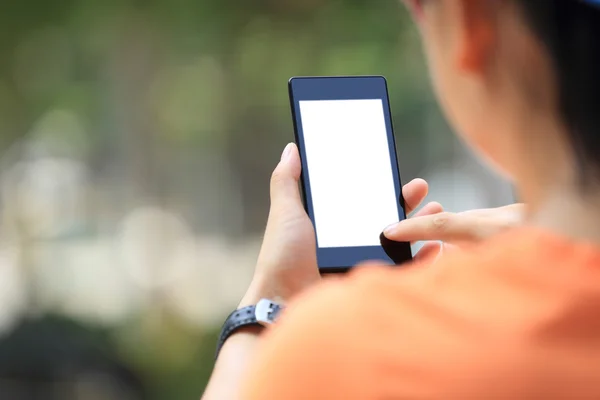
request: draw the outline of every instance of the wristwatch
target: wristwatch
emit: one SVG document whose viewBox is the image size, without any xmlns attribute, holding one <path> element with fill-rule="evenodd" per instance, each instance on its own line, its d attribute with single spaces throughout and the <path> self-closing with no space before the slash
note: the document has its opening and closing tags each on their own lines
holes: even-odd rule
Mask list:
<svg viewBox="0 0 600 400">
<path fill-rule="evenodd" d="M 218 340 L 216 354 L 215 358 L 217 358 L 222 347 L 226 340 L 235 332 L 244 327 L 258 327 L 263 328 L 275 323 L 284 307 L 284 306 L 274 301 L 267 299 L 262 299 L 255 305 L 248 306 L 237 310 L 231 313 L 226 320 L 223 326 Z"/>
</svg>

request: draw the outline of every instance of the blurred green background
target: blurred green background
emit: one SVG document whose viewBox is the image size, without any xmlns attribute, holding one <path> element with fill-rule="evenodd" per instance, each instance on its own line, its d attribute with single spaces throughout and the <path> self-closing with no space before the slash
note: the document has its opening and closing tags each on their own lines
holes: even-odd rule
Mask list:
<svg viewBox="0 0 600 400">
<path fill-rule="evenodd" d="M 403 181 L 425 176 L 433 187 L 430 195 L 451 211 L 509 203 L 511 189 L 481 166 L 455 139 L 441 116 L 429 85 L 416 31 L 399 0 L 25 0 L 2 2 L 0 12 L 0 328 L 5 342 L 0 347 L 0 382 L 10 383 L 14 365 L 40 365 L 36 357 L 71 344 L 68 334 L 80 338 L 133 373 L 147 390 L 143 399 L 188 399 L 200 397 L 212 366 L 216 334 L 224 317 L 236 304 L 249 281 L 267 216 L 269 176 L 285 144 L 294 139 L 286 87 L 289 77 L 299 75 L 327 75 L 380 74 L 388 77 Z M 132 398 L 106 390 L 108 380 L 79 379 L 105 389 L 108 398 Z M 91 397 L 82 392 L 74 398 L 101 398 L 97 389 Z M 61 346 L 52 344 L 51 336 L 63 337 Z"/>
</svg>

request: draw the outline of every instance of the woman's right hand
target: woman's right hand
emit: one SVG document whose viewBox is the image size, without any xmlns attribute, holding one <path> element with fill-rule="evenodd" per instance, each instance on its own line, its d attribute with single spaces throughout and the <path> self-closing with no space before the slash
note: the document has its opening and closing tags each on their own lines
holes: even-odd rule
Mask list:
<svg viewBox="0 0 600 400">
<path fill-rule="evenodd" d="M 437 254 L 442 249 L 462 245 L 460 244 L 479 242 L 505 230 L 522 224 L 524 217 L 524 204 L 514 204 L 507 206 L 496 208 L 474 210 L 458 213 L 444 212 L 432 215 L 418 216 L 404 220 L 387 228 L 384 233 L 387 238 L 400 242 L 416 242 L 423 241 L 427 242 L 418 253 L 417 260 Z"/>
</svg>

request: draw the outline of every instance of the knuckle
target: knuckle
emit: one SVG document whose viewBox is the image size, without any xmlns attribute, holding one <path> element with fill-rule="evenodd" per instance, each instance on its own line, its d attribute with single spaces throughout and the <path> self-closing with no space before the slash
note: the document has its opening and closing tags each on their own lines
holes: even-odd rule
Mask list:
<svg viewBox="0 0 600 400">
<path fill-rule="evenodd" d="M 432 221 L 432 228 L 436 231 L 446 231 L 451 222 L 451 220 L 452 214 L 445 212 L 433 216 Z"/>
</svg>

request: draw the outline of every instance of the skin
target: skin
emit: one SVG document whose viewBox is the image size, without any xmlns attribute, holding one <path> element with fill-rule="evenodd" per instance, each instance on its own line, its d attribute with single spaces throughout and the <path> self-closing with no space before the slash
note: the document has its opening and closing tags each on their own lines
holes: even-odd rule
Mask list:
<svg viewBox="0 0 600 400">
<path fill-rule="evenodd" d="M 475 153 L 514 182 L 524 203 L 488 210 L 478 210 L 457 214 L 445 213 L 439 203 L 428 204 L 419 214 L 388 228 L 385 233 L 391 239 L 401 241 L 431 240 L 456 245 L 484 240 L 505 229 L 519 225 L 537 226 L 576 239 L 600 243 L 600 192 L 588 187 L 584 193 L 578 185 L 575 156 L 567 141 L 568 135 L 558 113 L 557 87 L 548 55 L 521 18 L 520 12 L 511 1 L 463 0 L 429 0 L 419 2 L 407 1 L 420 28 L 425 53 L 439 101 L 456 132 Z M 303 210 L 298 189 L 300 163 L 297 149 L 292 143 L 286 149 L 273 175 L 271 186 L 271 210 L 264 240 L 252 282 L 239 307 L 252 304 L 265 297 L 285 302 L 306 288 L 319 282 L 313 226 Z M 243 331 L 226 341 L 203 399 L 237 399 L 236 389 L 252 359 L 258 337 L 258 331 Z M 427 182 L 416 180 L 404 186 L 403 192 L 410 209 L 416 208 L 427 194 Z M 431 255 L 441 249 L 437 242 L 429 242 L 417 256 Z"/>
</svg>

